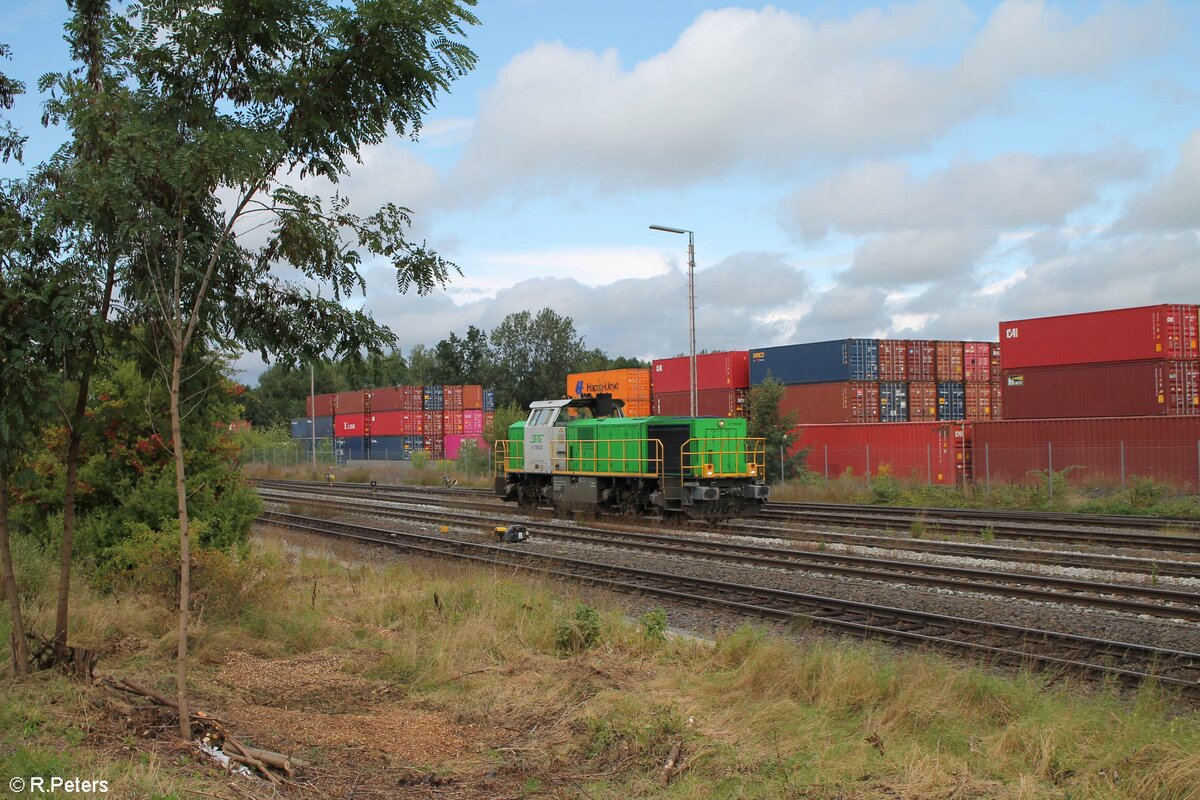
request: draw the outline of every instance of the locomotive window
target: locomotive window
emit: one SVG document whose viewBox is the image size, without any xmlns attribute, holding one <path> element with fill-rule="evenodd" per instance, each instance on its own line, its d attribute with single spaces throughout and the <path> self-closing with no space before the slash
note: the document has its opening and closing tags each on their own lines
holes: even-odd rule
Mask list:
<svg viewBox="0 0 1200 800">
<path fill-rule="evenodd" d="M 556 409 L 550 408 L 540 408 L 532 411 L 528 423 L 530 425 L 545 425 L 549 424 L 551 416 Z"/>
</svg>

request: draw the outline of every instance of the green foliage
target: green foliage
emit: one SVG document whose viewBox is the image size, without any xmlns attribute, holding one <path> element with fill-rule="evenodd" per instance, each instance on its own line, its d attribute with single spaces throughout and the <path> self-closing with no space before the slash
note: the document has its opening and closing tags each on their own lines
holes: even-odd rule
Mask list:
<svg viewBox="0 0 1200 800">
<path fill-rule="evenodd" d="M 414 450 L 411 455 L 411 464 L 413 469 L 419 472 L 427 468 L 430 462 L 428 451 L 422 449 L 420 450 Z"/>
<path fill-rule="evenodd" d="M 769 482 L 779 480 L 781 473 L 781 463 L 784 479 L 797 477 L 803 470 L 806 451 L 790 453 L 792 446 L 789 439 L 789 433 L 796 425 L 796 416 L 793 412 L 782 416 L 779 409 L 785 387 L 769 375 L 766 380 L 751 389 L 748 398 L 749 413 L 748 437 L 765 439 L 766 477 Z"/>
<path fill-rule="evenodd" d="M 543 308 L 536 315 L 523 311 L 508 315 L 490 334 L 490 352 L 494 370 L 497 406 L 514 405 L 526 407 L 534 400 L 558 398 L 564 395 L 566 377 L 585 358 L 584 340 L 576 333 L 573 321 L 568 317 L 562 317 L 549 308 Z"/>
<path fill-rule="evenodd" d="M 514 423 L 527 418 L 528 413 L 513 404 L 495 408 L 492 424 L 483 433 L 485 441 L 492 447 L 497 440 L 504 440 L 508 438 L 509 427 Z"/>
<path fill-rule="evenodd" d="M 468 476 L 482 475 L 490 470 L 491 465 L 490 450 L 478 447 L 474 441 L 465 440 L 456 459 L 457 468 Z"/>
<path fill-rule="evenodd" d="M 659 643 L 665 641 L 668 624 L 668 619 L 666 611 L 660 608 L 656 608 L 640 616 L 639 620 L 644 638 L 650 642 Z"/>
<path fill-rule="evenodd" d="M 598 612 L 594 608 L 582 603 L 576 603 L 572 617 L 562 617 L 555 623 L 555 644 L 556 652 L 561 655 L 570 655 L 588 650 L 598 642 L 600 633 L 601 623 Z"/>
<path fill-rule="evenodd" d="M 1170 493 L 1168 487 L 1155 481 L 1153 477 L 1132 476 L 1130 480 L 1129 498 L 1130 504 L 1133 508 L 1143 510 L 1154 506 L 1160 503 L 1168 497 Z"/>
</svg>

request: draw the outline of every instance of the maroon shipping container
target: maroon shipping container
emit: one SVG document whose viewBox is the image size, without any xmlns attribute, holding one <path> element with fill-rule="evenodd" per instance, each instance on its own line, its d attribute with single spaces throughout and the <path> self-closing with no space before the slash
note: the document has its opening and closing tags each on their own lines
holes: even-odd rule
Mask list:
<svg viewBox="0 0 1200 800">
<path fill-rule="evenodd" d="M 335 410 L 337 414 L 342 414 L 363 413 L 366 408 L 366 392 L 359 390 L 360 391 L 342 392 L 336 394 L 336 405 Z"/>
<path fill-rule="evenodd" d="M 797 424 L 854 423 L 879 423 L 879 383 L 869 382 L 841 382 L 834 383 L 793 385 L 785 387 L 780 404 L 780 414 L 794 413 Z"/>
<path fill-rule="evenodd" d="M 443 410 L 463 411 L 464 394 L 462 385 L 443 385 Z"/>
<path fill-rule="evenodd" d="M 1000 322 L 1001 364 L 1004 371 L 1031 367 L 1155 360 L 1194 360 L 1198 358 L 1197 342 L 1198 334 L 1197 307 L 1193 305 L 1158 305 L 1142 307 L 1004 322 Z"/>
<path fill-rule="evenodd" d="M 1119 484 L 1135 476 L 1148 477 L 1195 493 L 1200 486 L 1200 416 L 1160 416 L 991 421 L 975 423 L 972 435 L 974 481 L 978 484 L 1045 481 L 1046 470 L 1067 471 L 1068 482 L 1087 485 Z"/>
<path fill-rule="evenodd" d="M 806 469 L 832 479 L 847 474 L 857 476 L 877 476 L 882 471 L 902 479 L 933 484 L 954 485 L 959 481 L 964 461 L 964 426 L 943 422 L 907 422 L 882 425 L 855 424 L 845 425 L 801 425 L 790 434 L 794 452 L 807 448 Z"/>
<path fill-rule="evenodd" d="M 399 387 L 402 396 L 401 405 L 402 410 L 411 411 L 423 411 L 423 386 L 405 386 Z"/>
<path fill-rule="evenodd" d="M 928 381 L 908 383 L 908 408 L 910 421 L 933 421 L 937 420 L 938 395 L 936 382 Z"/>
<path fill-rule="evenodd" d="M 879 365 L 878 377 L 881 382 L 908 382 L 908 354 L 909 342 L 905 340 L 892 340 L 884 339 L 879 341 L 879 349 L 878 353 Z"/>
<path fill-rule="evenodd" d="M 1200 414 L 1200 363 L 1193 361 L 1153 361 L 1037 368 L 1005 371 L 1003 385 L 1005 419 L 1029 419 L 1074 417 L 1173 416 Z"/>
<path fill-rule="evenodd" d="M 379 412 L 398 411 L 403 409 L 403 393 L 400 387 L 379 387 L 371 390 L 370 407 L 372 412 Z M 378 434 L 373 432 L 373 435 L 393 435 L 391 434 Z"/>
<path fill-rule="evenodd" d="M 429 454 L 431 459 L 437 460 L 441 460 L 445 458 L 445 439 L 440 435 L 435 437 L 425 436 L 425 449 Z"/>
<path fill-rule="evenodd" d="M 464 385 L 462 388 L 462 408 L 465 410 L 481 410 L 483 406 L 483 389 L 481 385 Z"/>
<path fill-rule="evenodd" d="M 936 342 L 928 340 L 909 340 L 907 349 L 906 366 L 909 382 L 932 382 L 938 380 L 936 372 Z"/>
<path fill-rule="evenodd" d="M 339 438 L 360 437 L 366 435 L 366 415 L 362 413 L 352 413 L 350 414 L 339 414 L 334 417 L 334 436 Z"/>
<path fill-rule="evenodd" d="M 335 394 L 321 394 L 315 396 L 316 416 L 334 416 L 335 408 Z M 310 418 L 314 416 L 314 398 L 310 395 L 306 400 L 306 415 Z"/>
<path fill-rule="evenodd" d="M 968 383 L 964 385 L 965 405 L 965 419 L 969 421 L 987 420 L 991 418 L 991 408 L 992 388 L 990 383 Z"/>
<path fill-rule="evenodd" d="M 697 392 L 698 416 L 733 418 L 746 416 L 746 403 L 747 391 L 743 389 L 710 389 Z M 652 414 L 666 416 L 690 416 L 690 392 L 655 393 L 651 404 Z"/>
<path fill-rule="evenodd" d="M 443 411 L 442 417 L 443 421 L 442 426 L 442 432 L 444 436 L 457 435 L 461 435 L 464 433 L 463 412 L 460 410 Z"/>
<path fill-rule="evenodd" d="M 697 391 L 723 389 L 749 388 L 749 352 L 744 350 L 701 354 L 696 355 L 697 369 Z M 653 394 L 690 392 L 690 358 L 685 356 L 653 361 L 651 369 L 651 390 Z"/>
<path fill-rule="evenodd" d="M 999 342 L 994 342 L 989 344 L 991 349 L 990 366 L 991 383 L 999 383 L 1002 370 L 1001 365 L 1001 346 Z"/>
<path fill-rule="evenodd" d="M 941 382 L 960 382 L 964 381 L 963 370 L 963 341 L 937 341 L 935 346 L 936 352 L 936 381 Z"/>
<path fill-rule="evenodd" d="M 963 372 L 965 382 L 986 384 L 991 382 L 992 343 L 986 342 L 963 342 Z"/>
<path fill-rule="evenodd" d="M 443 434 L 443 411 L 421 411 L 423 419 L 423 435 L 427 438 L 441 438 Z"/>
<path fill-rule="evenodd" d="M 1002 397 L 1003 389 L 1002 384 L 998 381 L 994 381 L 989 384 L 992 396 L 991 418 L 994 420 L 1004 419 Z M 1001 373 L 997 372 L 993 374 L 998 377 Z"/>
</svg>

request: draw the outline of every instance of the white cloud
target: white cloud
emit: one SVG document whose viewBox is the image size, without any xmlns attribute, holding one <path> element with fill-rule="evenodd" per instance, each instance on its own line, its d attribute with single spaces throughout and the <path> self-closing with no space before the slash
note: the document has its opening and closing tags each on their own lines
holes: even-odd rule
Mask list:
<svg viewBox="0 0 1200 800">
<path fill-rule="evenodd" d="M 1173 171 L 1154 184 L 1149 190 L 1133 197 L 1127 204 L 1126 217 L 1116 226 L 1120 231 L 1139 230 L 1172 230 L 1176 231 L 1200 229 L 1200 130 L 1196 130 L 1181 146 L 1178 163 Z"/>
<path fill-rule="evenodd" d="M 997 240 L 994 233 L 978 228 L 960 228 L 925 231 L 899 231 L 868 238 L 856 252 L 851 269 L 843 276 L 846 283 L 890 287 L 933 281 L 970 271 L 976 262 Z"/>
</svg>

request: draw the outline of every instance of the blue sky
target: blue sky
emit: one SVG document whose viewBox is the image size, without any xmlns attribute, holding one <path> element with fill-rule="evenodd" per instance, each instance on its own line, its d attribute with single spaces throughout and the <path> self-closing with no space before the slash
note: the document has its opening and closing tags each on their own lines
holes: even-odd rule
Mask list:
<svg viewBox="0 0 1200 800">
<path fill-rule="evenodd" d="M 342 187 L 361 211 L 391 200 L 414 209 L 418 235 L 459 264 L 465 274 L 431 297 L 399 296 L 381 268 L 368 268 L 367 308 L 396 331 L 404 350 L 476 324 L 488 330 L 509 312 L 548 305 L 573 318 L 589 344 L 613 353 L 651 357 L 681 354 L 686 346 L 686 239 L 647 230 L 653 222 L 696 231 L 698 346 L 726 350 L 848 336 L 994 338 L 998 320 L 1156 302 L 1200 302 L 1200 3 L 977 2 L 720 4 L 687 0 L 654 3 L 494 0 L 477 9 L 483 23 L 468 34 L 480 63 L 437 104 L 418 143 L 398 138 L 370 151 Z M 15 52 L 3 69 L 34 89 L 38 75 L 65 64 L 62 3 L 5 3 L 0 36 Z M 37 93 L 24 97 L 12 116 L 32 137 L 26 162 L 44 159 L 63 137 L 40 128 Z M 262 368 L 247 358 L 248 379 Z"/>
</svg>

